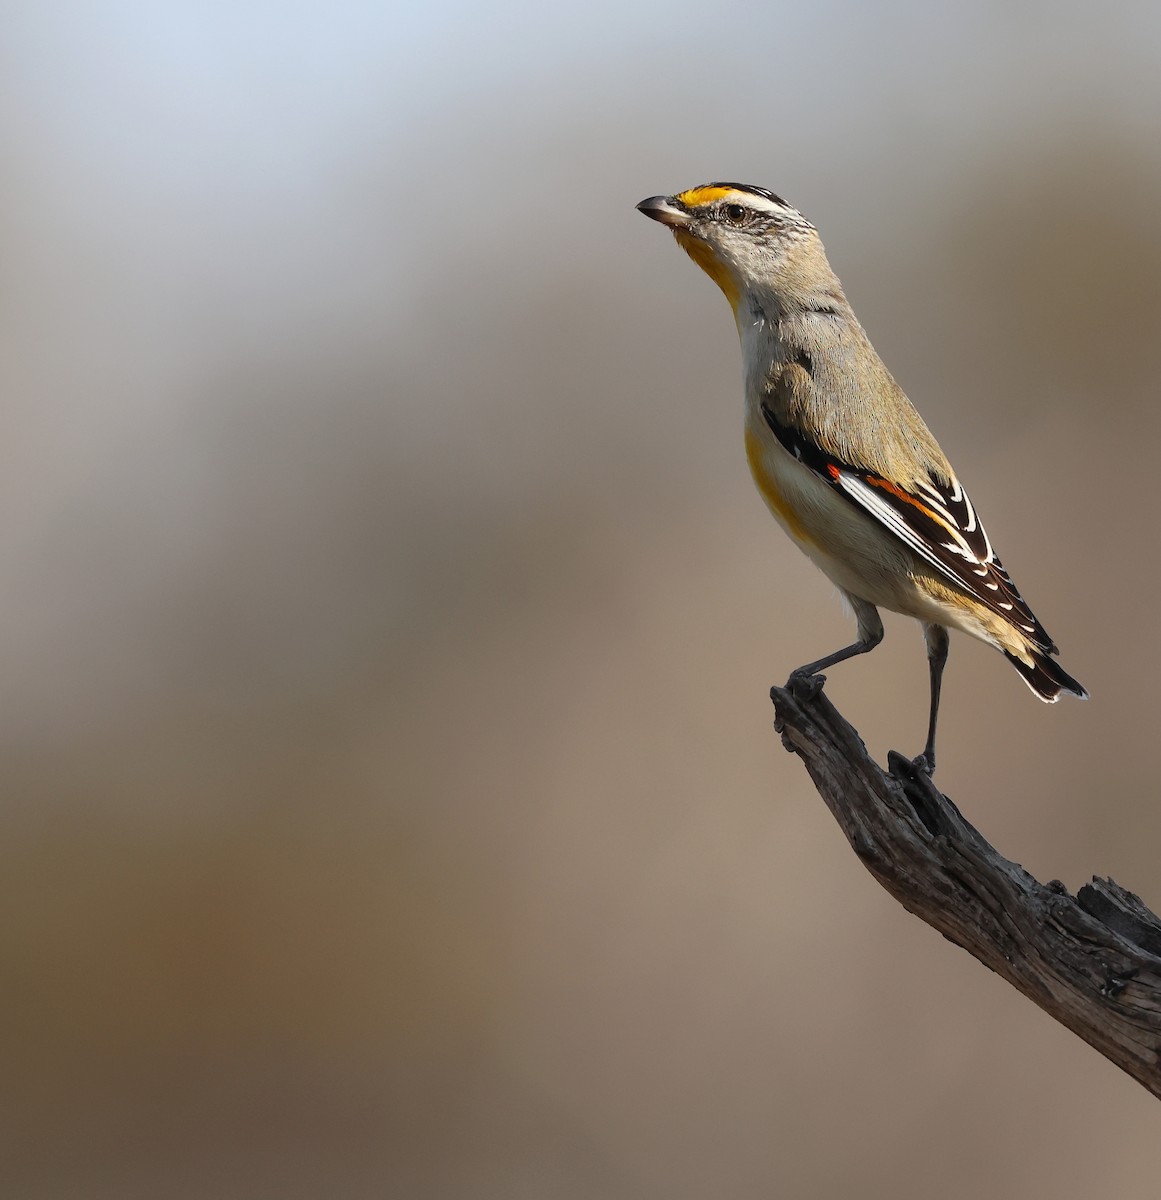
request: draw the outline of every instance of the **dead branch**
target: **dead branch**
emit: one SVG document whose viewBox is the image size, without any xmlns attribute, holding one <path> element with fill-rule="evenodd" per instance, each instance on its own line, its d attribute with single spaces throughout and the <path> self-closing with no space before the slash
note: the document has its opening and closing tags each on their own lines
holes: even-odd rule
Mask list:
<svg viewBox="0 0 1161 1200">
<path fill-rule="evenodd" d="M 784 746 L 801 757 L 817 789 L 861 861 L 887 891 L 907 909 L 973 955 L 1161 1099 L 1161 922 L 1137 897 L 1110 880 L 1095 878 L 1074 896 L 1056 879 L 1044 885 L 995 850 L 926 776 L 901 755 L 890 753 L 886 772 L 871 759 L 860 737 L 811 680 L 794 680 L 770 692 Z"/>
</svg>

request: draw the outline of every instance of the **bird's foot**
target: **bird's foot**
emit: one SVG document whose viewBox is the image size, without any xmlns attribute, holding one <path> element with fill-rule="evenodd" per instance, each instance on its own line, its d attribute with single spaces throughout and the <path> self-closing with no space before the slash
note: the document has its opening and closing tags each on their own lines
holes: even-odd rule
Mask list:
<svg viewBox="0 0 1161 1200">
<path fill-rule="evenodd" d="M 796 671 L 789 676 L 787 687 L 794 697 L 801 702 L 807 702 L 815 700 L 821 693 L 826 680 L 826 675 L 807 673 Z"/>
<path fill-rule="evenodd" d="M 888 765 L 890 773 L 901 779 L 908 780 L 916 780 L 925 779 L 930 781 L 934 770 L 934 763 L 929 759 L 926 751 L 914 757 L 908 757 L 896 751 L 888 751 Z"/>
<path fill-rule="evenodd" d="M 911 764 L 917 772 L 924 774 L 930 779 L 934 774 L 935 766 L 935 760 L 934 753 L 929 751 L 925 751 L 911 760 Z"/>
</svg>

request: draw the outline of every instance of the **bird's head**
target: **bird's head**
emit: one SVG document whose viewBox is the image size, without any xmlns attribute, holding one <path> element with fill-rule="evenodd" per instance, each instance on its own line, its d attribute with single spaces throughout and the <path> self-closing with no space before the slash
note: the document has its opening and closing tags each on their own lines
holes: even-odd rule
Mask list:
<svg viewBox="0 0 1161 1200">
<path fill-rule="evenodd" d="M 734 183 L 716 183 L 698 186 L 671 196 L 653 196 L 636 205 L 644 215 L 670 227 L 680 245 L 723 291 L 737 316 L 742 297 L 755 296 L 779 305 L 802 291 L 814 292 L 833 281 L 816 229 L 800 212 L 767 189 Z"/>
</svg>

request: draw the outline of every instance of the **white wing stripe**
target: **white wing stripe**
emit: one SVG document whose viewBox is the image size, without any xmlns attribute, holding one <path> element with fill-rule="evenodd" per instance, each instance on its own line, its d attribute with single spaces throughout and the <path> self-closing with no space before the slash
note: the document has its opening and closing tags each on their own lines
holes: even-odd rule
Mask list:
<svg viewBox="0 0 1161 1200">
<path fill-rule="evenodd" d="M 874 487 L 858 474 L 839 468 L 830 467 L 831 480 L 848 496 L 941 575 L 1026 633 L 1047 651 L 1052 647 L 1051 641 L 1027 608 L 994 554 L 991 544 L 962 485 L 953 480 L 949 493 L 963 522 L 957 520 L 943 501 L 927 504 L 926 496 L 931 489 L 919 482 L 916 490 L 925 498 L 917 507 L 928 509 L 927 525 L 933 520 L 942 524 L 945 517 L 951 541 L 929 541 L 909 524 L 907 514 L 892 503 L 880 488 Z M 981 558 L 962 534 L 965 523 L 976 545 L 986 550 L 986 557 Z M 963 560 L 962 567 L 950 556 Z"/>
<path fill-rule="evenodd" d="M 840 471 L 838 483 L 847 493 L 945 577 L 963 588 L 968 582 L 953 572 L 948 565 L 942 562 L 931 547 L 911 528 L 897 511 L 860 478 L 845 471 Z M 962 548 L 949 546 L 966 559 L 969 564 L 981 564 L 971 567 L 971 572 L 985 580 L 985 586 L 994 591 L 999 591 L 998 585 L 984 578 L 989 574 L 989 566 L 980 563 L 980 559 L 961 541 Z M 968 591 L 976 590 L 969 585 Z M 976 595 L 983 599 L 977 590 Z"/>
<path fill-rule="evenodd" d="M 923 558 L 942 573 L 958 583 L 929 547 L 905 522 L 897 512 L 860 479 L 843 471 L 840 475 L 839 481 L 844 490 L 855 499 Z"/>
</svg>

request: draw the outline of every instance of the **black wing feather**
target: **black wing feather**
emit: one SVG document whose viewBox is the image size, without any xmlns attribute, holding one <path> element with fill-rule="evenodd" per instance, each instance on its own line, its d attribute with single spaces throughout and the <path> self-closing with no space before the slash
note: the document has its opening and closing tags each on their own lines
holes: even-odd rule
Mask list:
<svg viewBox="0 0 1161 1200">
<path fill-rule="evenodd" d="M 946 483 L 932 475 L 913 493 L 869 471 L 849 465 L 831 455 L 792 427 L 781 424 L 765 404 L 762 414 L 777 439 L 785 449 L 858 508 L 875 519 L 962 590 L 1023 633 L 1035 645 L 1050 655 L 1058 649 L 1019 593 L 993 549 L 966 492 L 956 480 Z"/>
</svg>

